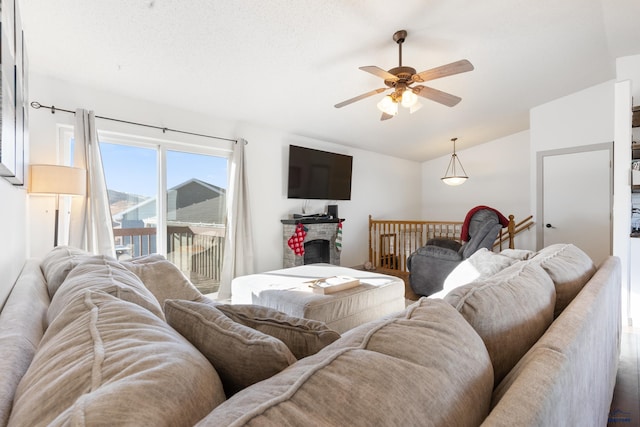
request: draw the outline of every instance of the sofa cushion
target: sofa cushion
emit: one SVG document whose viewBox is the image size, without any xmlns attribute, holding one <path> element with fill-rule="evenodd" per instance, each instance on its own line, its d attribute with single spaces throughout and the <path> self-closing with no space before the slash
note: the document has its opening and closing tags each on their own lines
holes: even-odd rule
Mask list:
<svg viewBox="0 0 640 427">
<path fill-rule="evenodd" d="M 341 339 L 274 376 L 240 392 L 217 408 L 198 425 L 204 426 L 241 425 L 282 426 L 284 420 L 290 425 L 368 426 L 373 425 L 421 426 L 428 425 L 478 426 L 488 413 L 493 383 L 491 363 L 482 341 L 464 319 L 450 306 L 443 301 L 423 298 L 400 315 L 367 323 L 345 333 Z"/>
<path fill-rule="evenodd" d="M 285 313 L 266 307 L 255 305 L 241 305 L 219 304 L 214 306 L 231 319 L 236 322 L 254 329 L 278 339 L 286 344 L 296 358 L 300 359 L 316 353 L 327 345 L 340 338 L 340 334 L 328 328 L 324 322 L 290 316 Z"/>
<path fill-rule="evenodd" d="M 433 297 L 442 298 L 452 290 L 458 287 L 477 280 L 491 276 L 508 267 L 517 261 L 513 258 L 493 252 L 485 248 L 481 248 L 474 253 L 455 267 L 445 280 L 442 288 L 444 289 L 430 296 Z"/>
<path fill-rule="evenodd" d="M 52 298 L 60 285 L 64 282 L 68 274 L 72 269 L 86 258 L 91 256 L 91 254 L 83 250 L 77 248 L 66 246 L 58 246 L 46 254 L 40 264 L 41 268 L 46 280 L 50 298 Z"/>
<path fill-rule="evenodd" d="M 540 266 L 526 261 L 520 261 L 491 277 L 455 289 L 444 298 L 462 314 L 483 340 L 491 357 L 496 385 L 513 368 L 518 361 L 541 336 L 552 322 L 555 302 L 555 289 L 552 281 Z"/>
<path fill-rule="evenodd" d="M 164 308 L 167 322 L 193 344 L 211 363 L 219 374 L 228 397 L 241 390 L 255 383 L 270 377 L 296 362 L 295 357 L 282 341 L 235 322 L 213 306 L 205 303 L 179 300 L 166 300 Z"/>
<path fill-rule="evenodd" d="M 575 297 L 586 283 L 594 274 L 596 270 L 596 266 L 588 255 L 573 244 L 554 244 L 541 249 L 531 260 L 537 263 L 549 274 L 556 288 L 556 305 L 553 316 L 557 317 Z"/>
<path fill-rule="evenodd" d="M 531 258 L 535 256 L 536 252 L 530 250 L 520 249 L 512 249 L 508 248 L 501 251 L 500 254 L 514 259 L 515 260 L 526 260 Z"/>
<path fill-rule="evenodd" d="M 127 261 L 121 261 L 122 265 L 139 277 L 144 285 L 156 298 L 162 308 L 164 305 L 164 301 L 168 299 L 177 299 L 195 301 L 204 301 L 205 297 L 201 293 L 174 264 L 164 258 L 162 255 L 156 254 L 137 258 Z"/>
<path fill-rule="evenodd" d="M 46 332 L 31 365 L 19 385 L 9 423 L 14 426 L 51 425 L 154 425 L 191 426 L 225 399 L 220 380 L 213 367 L 194 347 L 159 318 L 139 306 L 98 291 L 84 290 L 74 298 Z M 56 322 L 64 322 L 66 327 L 57 329 Z"/>
<path fill-rule="evenodd" d="M 68 303 L 74 299 L 75 295 L 87 289 L 100 290 L 137 304 L 152 312 L 160 318 L 164 320 L 164 315 L 158 301 L 142 283 L 138 277 L 126 269 L 117 261 L 108 257 L 100 256 L 94 256 L 86 258 L 69 273 L 66 279 L 58 289 L 51 301 L 47 316 L 49 325 Z"/>
</svg>

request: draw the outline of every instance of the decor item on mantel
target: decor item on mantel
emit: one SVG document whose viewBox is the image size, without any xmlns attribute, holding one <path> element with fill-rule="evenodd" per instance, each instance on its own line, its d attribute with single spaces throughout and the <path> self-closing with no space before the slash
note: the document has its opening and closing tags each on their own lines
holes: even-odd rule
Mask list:
<svg viewBox="0 0 640 427">
<path fill-rule="evenodd" d="M 55 217 L 54 240 L 54 247 L 58 245 L 59 200 L 61 195 L 85 195 L 86 191 L 86 170 L 74 167 L 55 165 L 32 165 L 30 168 L 30 183 L 29 192 L 36 194 L 56 194 Z"/>
<path fill-rule="evenodd" d="M 460 185 L 465 182 L 468 178 L 464 169 L 456 153 L 455 145 L 457 138 L 452 138 L 451 140 L 453 143 L 453 153 L 452 155 L 444 177 L 440 179 L 446 184 L 451 186 L 455 186 Z M 460 169 L 462 172 L 461 176 L 459 173 Z"/>
<path fill-rule="evenodd" d="M 336 109 L 385 91 L 390 87 L 394 91 L 383 98 L 377 105 L 378 109 L 382 112 L 381 120 L 387 120 L 394 117 L 398 112 L 398 104 L 400 103 L 412 113 L 418 110 L 423 106 L 418 102 L 418 96 L 437 102 L 449 107 L 453 107 L 461 101 L 460 97 L 429 87 L 421 85 L 410 87 L 415 83 L 420 83 L 452 75 L 470 71 L 474 69 L 473 65 L 465 59 L 417 73 L 415 68 L 402 66 L 402 45 L 407 36 L 407 30 L 399 30 L 393 34 L 393 40 L 398 44 L 399 52 L 399 66 L 386 71 L 376 66 L 364 66 L 358 68 L 383 79 L 386 87 L 373 90 L 342 102 L 335 105 Z"/>
</svg>

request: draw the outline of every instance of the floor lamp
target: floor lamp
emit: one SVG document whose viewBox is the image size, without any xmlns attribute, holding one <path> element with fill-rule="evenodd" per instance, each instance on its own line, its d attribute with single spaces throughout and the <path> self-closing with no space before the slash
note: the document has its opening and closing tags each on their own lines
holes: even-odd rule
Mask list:
<svg viewBox="0 0 640 427">
<path fill-rule="evenodd" d="M 74 167 L 54 165 L 31 165 L 30 170 L 30 179 L 29 192 L 35 194 L 56 194 L 55 214 L 54 247 L 58 246 L 59 199 L 61 195 L 86 195 L 86 170 Z"/>
</svg>

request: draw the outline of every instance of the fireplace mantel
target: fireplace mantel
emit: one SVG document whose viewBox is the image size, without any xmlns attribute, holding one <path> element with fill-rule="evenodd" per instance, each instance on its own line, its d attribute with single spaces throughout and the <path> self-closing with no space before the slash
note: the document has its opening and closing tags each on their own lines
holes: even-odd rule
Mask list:
<svg viewBox="0 0 640 427">
<path fill-rule="evenodd" d="M 344 222 L 346 219 L 334 218 L 325 218 L 321 217 L 315 218 L 312 217 L 308 218 L 283 219 L 282 218 L 281 224 L 296 225 L 301 222 L 303 225 L 312 224 L 331 223 L 335 223 Z"/>
</svg>

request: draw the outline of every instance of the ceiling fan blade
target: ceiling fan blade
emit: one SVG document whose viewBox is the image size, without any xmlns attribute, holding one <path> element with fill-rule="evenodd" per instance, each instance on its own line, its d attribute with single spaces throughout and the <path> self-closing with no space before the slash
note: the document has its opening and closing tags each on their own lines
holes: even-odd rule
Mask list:
<svg viewBox="0 0 640 427">
<path fill-rule="evenodd" d="M 412 75 L 412 80 L 416 82 L 423 82 L 440 78 L 465 72 L 471 71 L 475 68 L 468 60 L 465 59 L 441 66 Z"/>
<path fill-rule="evenodd" d="M 390 119 L 394 117 L 394 115 L 388 114 L 383 112 L 380 119 L 382 121 Z"/>
<path fill-rule="evenodd" d="M 461 100 L 461 98 L 439 90 L 424 86 L 420 85 L 413 88 L 415 93 L 420 96 L 442 104 L 447 106 L 452 107 L 459 103 Z"/>
<path fill-rule="evenodd" d="M 398 77 L 392 74 L 387 71 L 376 66 L 361 66 L 363 67 L 359 67 L 359 69 L 370 73 L 384 79 L 384 80 L 388 80 L 397 81 Z"/>
<path fill-rule="evenodd" d="M 366 98 L 382 92 L 390 88 L 379 88 L 352 98 L 349 99 L 334 105 L 335 108 L 340 108 L 350 104 Z"/>
</svg>

